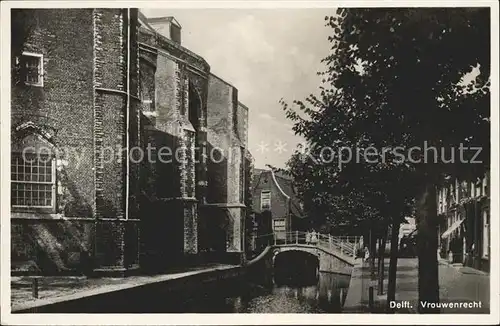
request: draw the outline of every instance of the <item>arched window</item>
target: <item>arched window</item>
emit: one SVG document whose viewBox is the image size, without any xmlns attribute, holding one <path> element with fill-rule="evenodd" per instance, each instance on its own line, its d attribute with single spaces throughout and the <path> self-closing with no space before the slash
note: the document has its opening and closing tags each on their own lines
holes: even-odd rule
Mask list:
<svg viewBox="0 0 500 326">
<path fill-rule="evenodd" d="M 14 211 L 42 211 L 51 212 L 55 211 L 56 185 L 55 148 L 51 141 L 51 136 L 33 123 L 29 122 L 17 127 L 12 143 L 11 162 L 11 204 Z"/>
</svg>

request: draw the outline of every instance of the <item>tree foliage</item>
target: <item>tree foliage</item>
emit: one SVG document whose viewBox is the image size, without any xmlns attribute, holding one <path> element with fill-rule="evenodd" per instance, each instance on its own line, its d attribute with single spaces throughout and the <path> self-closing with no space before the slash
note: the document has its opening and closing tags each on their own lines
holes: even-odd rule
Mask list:
<svg viewBox="0 0 500 326">
<path fill-rule="evenodd" d="M 427 262 L 434 265 L 437 240 L 433 227 L 438 217 L 430 206 L 433 188 L 449 175 L 470 179 L 480 176 L 489 165 L 490 111 L 490 13 L 488 8 L 381 8 L 357 9 L 338 9 L 335 15 L 325 18 L 327 26 L 331 28 L 331 53 L 322 61 L 326 64 L 319 96 L 311 95 L 303 101 L 295 101 L 293 106 L 281 101 L 287 117 L 294 122 L 294 131 L 307 140 L 309 153 L 297 151 L 288 163 L 312 217 L 323 216 L 323 222 L 335 224 L 348 220 L 352 225 L 371 218 L 398 223 L 404 215 L 411 211 L 414 198 L 425 207 L 416 208 L 420 220 L 419 233 L 422 257 L 429 254 Z M 342 165 L 339 155 L 344 147 L 364 153 L 371 147 L 378 151 L 369 161 L 365 155 Z M 429 268 L 430 286 L 437 285 L 437 268 Z M 331 147 L 337 157 L 324 159 L 324 147 Z M 479 156 L 474 158 L 482 164 L 470 164 L 477 152 L 470 147 L 482 148 Z M 396 154 L 395 148 L 400 148 L 403 156 Z M 454 153 L 454 162 L 448 162 Z M 421 149 L 410 153 L 411 148 Z"/>
</svg>

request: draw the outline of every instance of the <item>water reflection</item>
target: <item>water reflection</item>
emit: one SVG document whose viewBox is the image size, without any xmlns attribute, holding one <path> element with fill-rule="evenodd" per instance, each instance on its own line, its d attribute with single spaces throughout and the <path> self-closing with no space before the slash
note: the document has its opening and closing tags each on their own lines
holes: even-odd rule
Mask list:
<svg viewBox="0 0 500 326">
<path fill-rule="evenodd" d="M 219 313 L 336 313 L 341 312 L 341 305 L 345 298 L 349 281 L 349 276 L 326 273 L 320 273 L 313 284 L 294 281 L 287 283 L 275 283 L 265 286 L 248 283 L 242 279 L 224 284 L 219 284 L 216 288 L 200 290 L 197 295 L 188 299 L 177 300 L 175 305 L 170 305 L 174 312 L 196 312 Z"/>
</svg>

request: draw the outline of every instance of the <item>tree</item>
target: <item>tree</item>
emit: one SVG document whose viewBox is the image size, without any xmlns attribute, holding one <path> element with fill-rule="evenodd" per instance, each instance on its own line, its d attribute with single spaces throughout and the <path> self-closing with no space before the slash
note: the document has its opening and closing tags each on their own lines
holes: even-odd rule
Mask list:
<svg viewBox="0 0 500 326">
<path fill-rule="evenodd" d="M 336 15 L 325 19 L 334 32 L 329 39 L 332 44 L 332 52 L 324 61 L 327 65 L 320 97 L 311 96 L 304 102 L 295 102 L 302 115 L 284 104 L 287 116 L 295 122 L 294 130 L 305 137 L 308 142 L 362 149 L 373 146 L 377 149 L 393 149 L 374 164 L 348 164 L 340 170 L 330 167 L 314 167 L 307 177 L 313 176 L 317 178 L 334 177 L 335 193 L 344 188 L 361 190 L 371 202 L 368 206 L 377 208 L 378 214 L 391 221 L 393 230 L 399 230 L 399 224 L 415 198 L 418 239 L 419 281 L 419 300 L 439 302 L 437 266 L 437 217 L 435 187 L 443 181 L 444 174 L 472 179 L 481 174 L 489 164 L 489 75 L 490 71 L 489 42 L 489 8 L 435 8 L 379 9 L 339 9 Z M 478 158 L 483 164 L 470 164 L 474 151 L 460 152 L 460 160 L 444 161 L 443 152 L 457 154 L 457 148 L 483 147 Z M 392 236 L 388 299 L 394 296 L 393 288 L 396 269 L 397 239 Z M 420 148 L 418 153 L 409 157 L 407 149 Z M 398 155 L 397 148 L 402 148 L 406 155 Z"/>
</svg>

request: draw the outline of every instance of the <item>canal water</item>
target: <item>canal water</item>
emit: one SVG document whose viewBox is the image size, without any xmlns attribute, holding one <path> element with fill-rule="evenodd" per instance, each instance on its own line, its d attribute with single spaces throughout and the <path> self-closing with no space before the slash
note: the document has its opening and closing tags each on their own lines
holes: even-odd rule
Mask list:
<svg viewBox="0 0 500 326">
<path fill-rule="evenodd" d="M 187 295 L 178 294 L 174 297 L 167 299 L 164 306 L 170 313 L 340 313 L 343 302 L 347 294 L 350 276 L 322 272 L 312 280 L 302 279 L 292 279 L 278 280 L 274 279 L 268 284 L 255 284 L 243 278 L 223 281 L 217 284 L 205 285 Z"/>
</svg>

